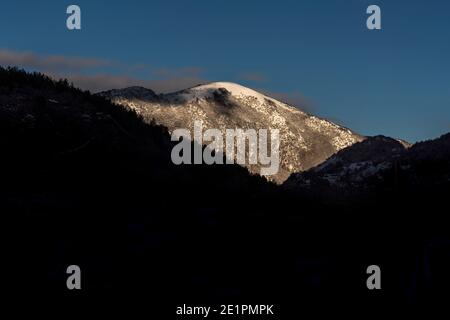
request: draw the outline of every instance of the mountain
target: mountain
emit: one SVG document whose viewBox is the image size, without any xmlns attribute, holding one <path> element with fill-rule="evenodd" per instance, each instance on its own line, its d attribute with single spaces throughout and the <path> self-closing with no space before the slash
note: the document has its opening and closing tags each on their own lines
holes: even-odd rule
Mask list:
<svg viewBox="0 0 450 320">
<path fill-rule="evenodd" d="M 114 102 L 134 110 L 149 123 L 153 121 L 166 127 L 171 131 L 177 128 L 184 128 L 192 130 L 194 122 L 199 120 L 203 122 L 204 130 L 211 128 L 220 129 L 224 134 L 226 129 L 279 129 L 280 135 L 280 169 L 278 174 L 267 178 L 278 183 L 285 181 L 291 173 L 304 171 L 321 163 L 338 151 L 364 139 L 364 137 L 348 129 L 328 121 L 309 114 L 301 110 L 253 90 L 234 83 L 222 82 L 217 82 L 194 87 L 173 93 L 156 95 L 153 91 L 139 87 L 133 87 L 102 92 L 98 94 Z M 246 165 L 250 172 L 260 174 L 260 165 Z"/>
<path fill-rule="evenodd" d="M 447 211 L 450 179 L 450 135 L 404 148 L 401 142 L 385 137 L 373 137 L 342 150 L 317 169 L 312 169 L 304 174 L 339 173 L 339 166 L 330 160 L 340 161 L 343 169 L 368 160 L 374 164 L 393 163 L 390 170 L 378 171 L 385 178 L 376 183 L 382 187 L 395 185 L 403 188 L 388 188 L 387 196 L 354 207 L 345 200 L 343 206 L 331 206 L 320 198 L 331 194 L 310 184 L 314 197 L 300 193 L 291 193 L 236 165 L 173 165 L 170 154 L 174 145 L 166 128 L 146 122 L 134 111 L 72 87 L 65 80 L 55 81 L 43 75 L 0 67 L 0 170 L 2 181 L 0 189 L 0 207 L 8 274 L 7 289 L 20 303 L 32 301 L 50 309 L 57 298 L 58 305 L 73 306 L 75 296 L 66 290 L 67 266 L 77 263 L 82 269 L 83 299 L 75 299 L 82 310 L 100 302 L 110 307 L 112 301 L 130 310 L 148 310 L 150 300 L 152 312 L 166 318 L 175 301 L 232 301 L 246 303 L 250 300 L 283 302 L 283 314 L 298 314 L 297 301 L 303 301 L 307 305 L 344 305 L 350 301 L 356 305 L 373 306 L 373 295 L 367 295 L 363 274 L 369 263 L 378 263 L 391 275 L 385 280 L 390 289 L 376 299 L 377 306 L 405 305 L 448 300 L 450 248 Z M 163 98 L 148 89 L 134 88 L 127 91 L 128 97 L 138 96 L 159 102 Z M 340 198 L 349 188 L 337 187 L 335 194 Z"/>
<path fill-rule="evenodd" d="M 450 134 L 446 134 L 435 140 L 417 143 L 413 145 L 384 136 L 370 137 L 345 149 L 340 151 L 321 164 L 305 172 L 295 173 L 284 183 L 284 187 L 291 190 L 309 188 L 331 188 L 343 191 L 353 189 L 359 192 L 376 188 L 385 190 L 391 188 L 402 186 L 406 189 L 417 186 L 422 187 L 448 184 L 450 180 Z"/>
<path fill-rule="evenodd" d="M 324 183 L 336 187 L 343 187 L 358 186 L 367 182 L 367 179 L 381 178 L 379 174 L 384 171 L 392 168 L 395 161 L 401 157 L 406 150 L 405 145 L 401 142 L 397 140 L 383 136 L 376 136 L 369 138 L 346 149 L 340 151 L 318 166 L 313 168 L 306 172 L 293 174 L 285 183 L 285 186 L 291 187 L 308 186 L 312 184 Z"/>
</svg>

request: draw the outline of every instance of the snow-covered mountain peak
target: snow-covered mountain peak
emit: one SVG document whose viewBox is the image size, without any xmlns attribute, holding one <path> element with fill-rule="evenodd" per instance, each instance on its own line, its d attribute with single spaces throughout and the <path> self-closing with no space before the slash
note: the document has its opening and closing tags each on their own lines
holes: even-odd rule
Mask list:
<svg viewBox="0 0 450 320">
<path fill-rule="evenodd" d="M 181 91 L 180 94 L 188 101 L 195 99 L 200 99 L 204 98 L 213 97 L 214 93 L 221 92 L 228 92 L 232 97 L 242 99 L 254 99 L 255 102 L 264 103 L 268 101 L 284 107 L 289 107 L 284 103 L 279 101 L 250 88 L 241 85 L 236 83 L 228 82 L 212 82 L 212 83 L 200 85 Z"/>
<path fill-rule="evenodd" d="M 213 91 L 220 89 L 226 89 L 231 95 L 236 96 L 252 96 L 260 99 L 269 98 L 254 90 L 235 83 L 229 82 L 214 82 L 208 84 L 197 86 L 189 89 L 189 91 L 198 93 L 203 94 L 201 93 L 207 94 Z"/>
<path fill-rule="evenodd" d="M 194 121 L 202 121 L 204 129 L 219 129 L 225 134 L 227 129 L 233 128 L 261 130 L 259 129 L 279 130 L 280 158 L 280 172 L 270 178 L 279 183 L 283 182 L 292 173 L 306 170 L 319 164 L 338 151 L 364 139 L 364 137 L 330 121 L 316 117 L 254 90 L 238 84 L 229 82 L 213 82 L 172 93 L 156 95 L 148 95 L 145 91 L 141 98 L 135 94 L 136 90 L 124 89 L 123 96 L 114 90 L 99 94 L 136 111 L 148 122 L 154 121 L 159 124 L 163 125 L 172 131 L 178 128 L 193 128 Z M 253 173 L 259 173 L 261 168 L 257 165 L 248 165 L 247 168 Z"/>
</svg>

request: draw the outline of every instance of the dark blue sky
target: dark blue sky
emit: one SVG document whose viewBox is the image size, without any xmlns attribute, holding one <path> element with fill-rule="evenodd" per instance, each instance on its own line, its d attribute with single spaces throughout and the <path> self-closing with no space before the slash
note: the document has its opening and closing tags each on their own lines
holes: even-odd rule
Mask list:
<svg viewBox="0 0 450 320">
<path fill-rule="evenodd" d="M 19 56 L 24 67 L 63 74 L 76 74 L 94 78 L 98 75 L 129 79 L 153 80 L 158 89 L 164 89 L 159 79 L 182 85 L 191 81 L 231 81 L 273 93 L 288 100 L 307 104 L 308 111 L 328 118 L 367 135 L 383 134 L 413 141 L 432 138 L 450 130 L 450 0 L 383 1 L 350 0 L 268 1 L 243 0 L 117 1 L 17 1 L 2 1 L 0 13 L 0 49 L 6 50 L 8 62 Z M 44 58 L 55 55 L 109 61 L 104 64 L 68 68 L 64 71 L 45 68 L 55 61 Z M 66 27 L 66 6 L 77 3 L 82 9 L 82 31 L 68 31 Z M 369 31 L 366 27 L 366 7 L 371 4 L 378 4 L 382 10 L 382 31 Z M 36 56 L 21 57 L 25 51 Z"/>
</svg>

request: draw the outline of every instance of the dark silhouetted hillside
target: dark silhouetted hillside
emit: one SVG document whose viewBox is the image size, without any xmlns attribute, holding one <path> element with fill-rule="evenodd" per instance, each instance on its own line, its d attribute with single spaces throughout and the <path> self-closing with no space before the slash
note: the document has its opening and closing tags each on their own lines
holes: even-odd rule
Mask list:
<svg viewBox="0 0 450 320">
<path fill-rule="evenodd" d="M 173 144 L 166 129 L 153 123 L 146 123 L 133 111 L 72 87 L 67 81 L 55 81 L 41 74 L 0 68 L 0 210 L 7 257 L 2 260 L 9 270 L 4 276 L 13 286 L 7 289 L 7 298 L 21 302 L 16 311 L 31 310 L 34 302 L 45 310 L 53 310 L 59 305 L 66 312 L 85 309 L 87 304 L 111 315 L 124 308 L 129 319 L 134 310 L 163 319 L 175 318 L 176 305 L 191 303 L 199 305 L 236 303 L 273 304 L 282 318 L 298 318 L 300 309 L 313 308 L 316 313 L 332 310 L 329 306 L 379 308 L 443 303 L 448 301 L 450 240 L 447 221 L 449 156 L 449 135 L 405 149 L 401 143 L 385 137 L 375 137 L 341 151 L 324 163 L 307 172 L 309 184 L 295 184 L 292 189 L 284 190 L 238 166 L 173 165 L 169 157 Z M 382 292 L 373 292 L 366 289 L 366 267 L 372 264 L 380 265 L 382 272 Z M 82 268 L 82 291 L 76 292 L 66 290 L 66 267 L 74 263 Z M 133 92 L 153 100 L 154 93 L 134 87 Z M 344 183 L 332 185 L 329 175 L 340 176 L 344 169 L 348 178 L 333 180 Z"/>
</svg>

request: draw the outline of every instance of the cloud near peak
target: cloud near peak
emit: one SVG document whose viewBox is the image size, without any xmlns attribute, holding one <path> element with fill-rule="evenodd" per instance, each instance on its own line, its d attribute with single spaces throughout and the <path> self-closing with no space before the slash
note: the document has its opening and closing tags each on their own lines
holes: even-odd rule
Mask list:
<svg viewBox="0 0 450 320">
<path fill-rule="evenodd" d="M 26 51 L 16 51 L 0 48 L 0 66 L 15 66 L 30 71 L 38 71 L 57 79 L 66 79 L 80 89 L 96 92 L 133 86 L 140 86 L 148 88 L 158 93 L 165 93 L 172 92 L 211 82 L 211 79 L 207 79 L 203 76 L 204 70 L 198 67 L 165 68 L 161 67 L 154 68 L 144 64 L 139 64 L 127 66 L 112 60 L 92 58 L 64 56 L 60 55 L 43 55 Z M 274 92 L 256 88 L 259 91 L 294 106 L 299 107 L 306 111 L 311 111 L 314 107 L 311 101 L 298 92 Z M 244 72 L 236 76 L 241 79 L 252 82 L 264 82 L 268 79 L 263 74 L 255 72 Z M 148 75 L 148 79 L 139 78 L 131 74 L 136 73 Z M 114 74 L 107 72 L 112 69 L 118 71 Z"/>
<path fill-rule="evenodd" d="M 54 78 L 66 78 L 76 86 L 84 90 L 88 90 L 92 92 L 98 92 L 113 89 L 118 89 L 131 86 L 142 86 L 151 89 L 157 93 L 166 93 L 180 90 L 197 85 L 198 84 L 208 82 L 200 77 L 183 77 L 154 80 L 146 80 L 124 75 L 115 75 L 105 74 L 101 74 L 89 75 L 78 74 L 68 75 L 49 74 Z"/>
<path fill-rule="evenodd" d="M 144 65 L 125 66 L 114 61 L 103 59 L 65 56 L 59 55 L 41 55 L 36 53 L 25 51 L 16 51 L 0 48 L 0 65 L 5 66 L 14 66 L 31 71 L 38 71 L 46 74 L 56 79 L 64 78 L 71 82 L 76 86 L 82 89 L 94 92 L 116 88 L 121 88 L 131 86 L 143 86 L 151 89 L 159 93 L 164 93 L 183 89 L 197 85 L 201 83 L 210 82 L 202 77 L 202 69 L 195 67 L 187 67 L 170 69 L 168 68 L 154 68 Z M 142 79 L 131 75 L 132 71 L 137 71 L 147 73 L 150 79 Z M 118 74 L 111 74 L 105 71 L 104 68 L 113 68 L 119 71 Z"/>
</svg>

